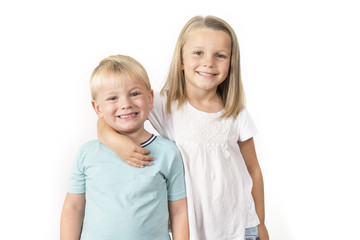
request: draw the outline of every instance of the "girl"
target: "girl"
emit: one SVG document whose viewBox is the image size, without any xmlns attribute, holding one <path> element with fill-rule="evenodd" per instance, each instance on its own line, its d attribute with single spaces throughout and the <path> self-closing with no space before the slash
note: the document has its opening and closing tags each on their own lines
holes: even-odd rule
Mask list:
<svg viewBox="0 0 360 240">
<path fill-rule="evenodd" d="M 189 20 L 181 32 L 176 45 L 167 80 L 160 94 L 155 95 L 154 108 L 149 116 L 149 120 L 160 134 L 176 143 L 182 154 L 185 170 L 189 215 L 190 239 L 199 240 L 257 239 L 257 233 L 261 240 L 268 240 L 269 238 L 265 224 L 264 197 L 263 180 L 254 145 L 253 137 L 256 133 L 256 129 L 250 116 L 245 107 L 245 99 L 240 74 L 240 57 L 238 41 L 235 32 L 224 20 L 212 16 L 202 17 L 197 16 Z M 118 134 L 106 125 L 103 121 L 98 121 L 99 139 L 114 150 L 121 159 L 134 166 L 150 165 L 151 157 L 142 154 L 149 154 L 123 135 Z"/>
</svg>

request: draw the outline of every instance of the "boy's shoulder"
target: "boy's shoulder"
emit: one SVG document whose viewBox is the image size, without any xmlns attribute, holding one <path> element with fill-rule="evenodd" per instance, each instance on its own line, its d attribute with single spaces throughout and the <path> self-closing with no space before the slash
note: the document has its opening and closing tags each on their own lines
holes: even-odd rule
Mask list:
<svg viewBox="0 0 360 240">
<path fill-rule="evenodd" d="M 89 140 L 81 145 L 78 150 L 78 154 L 84 157 L 86 156 L 87 157 L 91 156 L 98 152 L 101 147 L 102 143 L 98 140 Z"/>
<path fill-rule="evenodd" d="M 178 149 L 175 143 L 174 142 L 164 138 L 160 136 L 156 136 L 156 138 L 154 142 L 154 145 L 162 147 L 165 149 L 175 150 L 179 150 Z"/>
<path fill-rule="evenodd" d="M 168 158 L 172 158 L 181 155 L 180 151 L 177 146 L 174 142 L 163 138 L 164 137 L 158 136 L 156 136 L 156 138 L 147 148 L 151 150 L 151 152 L 155 154 L 155 153 L 163 156 L 167 156 Z"/>
<path fill-rule="evenodd" d="M 78 149 L 83 150 L 87 150 L 94 149 L 94 147 L 100 146 L 101 142 L 98 140 L 90 140 L 86 142 L 79 146 L 81 147 Z"/>
<path fill-rule="evenodd" d="M 169 172 L 175 171 L 182 168 L 181 166 L 183 165 L 182 156 L 180 151 L 175 142 L 162 138 L 164 137 L 156 136 L 156 138 L 153 142 L 153 143 L 149 145 L 149 150 L 151 151 L 150 155 L 155 157 L 155 162 L 153 163 L 157 163 L 157 166 L 161 166 L 162 170 L 167 169 L 164 173 L 167 173 L 166 176 L 171 176 Z"/>
</svg>

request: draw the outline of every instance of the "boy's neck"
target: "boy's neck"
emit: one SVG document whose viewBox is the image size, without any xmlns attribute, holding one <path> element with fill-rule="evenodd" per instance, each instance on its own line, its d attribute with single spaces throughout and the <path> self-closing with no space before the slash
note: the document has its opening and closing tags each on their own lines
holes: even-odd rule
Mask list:
<svg viewBox="0 0 360 240">
<path fill-rule="evenodd" d="M 131 138 L 131 139 L 139 144 L 140 144 L 147 141 L 152 135 L 152 134 L 147 131 L 143 128 L 133 133 L 129 133 L 119 132 L 119 133 L 127 136 Z"/>
</svg>

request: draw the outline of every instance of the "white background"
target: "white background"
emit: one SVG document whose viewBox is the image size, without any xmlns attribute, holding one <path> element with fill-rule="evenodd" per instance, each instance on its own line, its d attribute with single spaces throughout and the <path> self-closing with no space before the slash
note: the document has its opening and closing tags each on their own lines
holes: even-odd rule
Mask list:
<svg viewBox="0 0 360 240">
<path fill-rule="evenodd" d="M 1 115 L 0 216 L 1 222 L 0 239 L 27 239 L 46 240 L 59 238 L 59 220 L 71 166 L 78 147 L 87 140 L 96 138 L 96 116 L 91 107 L 88 80 L 91 72 L 100 60 L 112 54 L 122 54 L 131 55 L 142 63 L 148 71 L 154 89 L 159 91 L 165 78 L 178 34 L 185 23 L 194 15 L 215 15 L 224 19 L 234 28 L 240 41 L 243 79 L 247 97 L 248 107 L 260 131 L 255 140 L 265 182 L 266 198 L 266 222 L 272 240 L 335 239 L 360 239 L 357 233 L 360 212 L 359 181 L 359 155 L 360 116 L 359 112 L 360 46 L 359 8 L 354 1 L 286 0 L 260 1 L 183 1 L 75 1 L 18 1 L 0 2 L 0 81 Z"/>
</svg>

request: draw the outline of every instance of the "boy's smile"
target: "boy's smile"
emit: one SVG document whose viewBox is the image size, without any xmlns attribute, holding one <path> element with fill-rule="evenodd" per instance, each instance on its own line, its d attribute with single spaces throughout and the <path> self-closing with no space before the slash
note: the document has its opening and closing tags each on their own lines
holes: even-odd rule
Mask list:
<svg viewBox="0 0 360 240">
<path fill-rule="evenodd" d="M 133 113 L 131 114 L 121 115 L 117 116 L 122 119 L 129 119 L 137 115 L 139 113 Z"/>
</svg>

